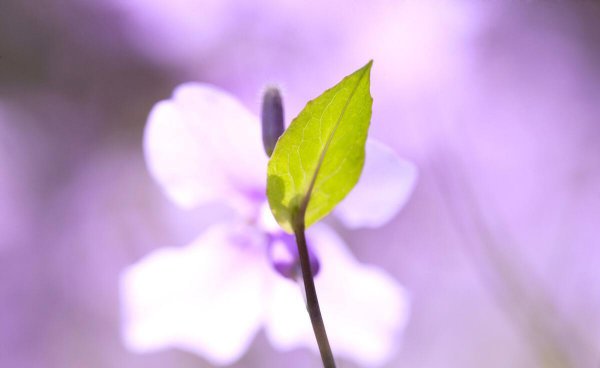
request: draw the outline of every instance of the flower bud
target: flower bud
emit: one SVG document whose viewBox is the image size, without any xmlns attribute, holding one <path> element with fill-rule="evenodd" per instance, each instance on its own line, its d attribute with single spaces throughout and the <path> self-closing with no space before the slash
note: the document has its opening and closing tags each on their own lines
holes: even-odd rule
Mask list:
<svg viewBox="0 0 600 368">
<path fill-rule="evenodd" d="M 277 141 L 284 131 L 284 114 L 281 93 L 276 87 L 269 87 L 265 92 L 263 96 L 261 122 L 262 120 L 262 134 L 263 144 L 266 154 L 270 157 L 275 147 Z"/>
<path fill-rule="evenodd" d="M 300 261 L 297 247 L 296 245 L 294 236 L 285 233 L 281 233 L 276 235 L 271 235 L 268 248 L 269 258 L 275 271 L 284 277 L 294 280 L 302 276 Z M 320 269 L 320 264 L 316 256 L 311 249 L 310 244 L 307 244 L 311 269 L 314 278 L 317 275 Z"/>
</svg>

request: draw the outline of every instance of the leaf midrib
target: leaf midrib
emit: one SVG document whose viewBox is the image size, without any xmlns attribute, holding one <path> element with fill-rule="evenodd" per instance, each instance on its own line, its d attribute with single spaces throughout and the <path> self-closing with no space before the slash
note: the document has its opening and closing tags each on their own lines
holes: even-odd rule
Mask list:
<svg viewBox="0 0 600 368">
<path fill-rule="evenodd" d="M 345 114 L 347 109 L 364 77 L 368 70 L 367 64 L 361 74 L 343 108 L 335 124 L 333 129 L 329 135 L 325 144 L 320 154 L 318 162 L 314 172 L 312 176 L 310 184 L 299 209 L 299 213 L 301 216 L 302 222 L 304 222 L 304 217 L 318 176 L 323 162 L 335 134 Z"/>
</svg>

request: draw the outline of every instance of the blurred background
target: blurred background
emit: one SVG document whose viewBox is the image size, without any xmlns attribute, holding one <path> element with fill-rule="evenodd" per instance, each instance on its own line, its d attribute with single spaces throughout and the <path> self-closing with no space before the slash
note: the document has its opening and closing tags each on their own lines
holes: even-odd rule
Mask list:
<svg viewBox="0 0 600 368">
<path fill-rule="evenodd" d="M 329 1 L 310 6 L 298 1 L 168 0 L 1 0 L 0 5 L 0 367 L 210 367 L 201 357 L 175 350 L 142 355 L 129 353 L 121 344 L 118 290 L 118 272 L 156 248 L 186 243 L 197 235 L 209 220 L 197 213 L 180 211 L 170 204 L 146 171 L 141 145 L 146 116 L 155 102 L 169 97 L 175 85 L 191 80 L 213 83 L 235 94 L 252 111 L 258 114 L 261 92 L 267 84 L 277 83 L 283 90 L 288 122 L 306 102 L 372 58 L 374 108 L 371 135 L 393 147 L 399 155 L 415 161 L 421 173 L 413 198 L 393 222 L 378 230 L 340 231 L 359 260 L 382 267 L 408 289 L 412 298 L 412 313 L 399 354 L 387 367 L 599 367 L 600 363 L 600 113 L 600 3 L 593 1 Z M 246 355 L 233 367 L 319 366 L 319 357 L 303 349 L 285 353 L 274 350 L 261 332 Z"/>
</svg>

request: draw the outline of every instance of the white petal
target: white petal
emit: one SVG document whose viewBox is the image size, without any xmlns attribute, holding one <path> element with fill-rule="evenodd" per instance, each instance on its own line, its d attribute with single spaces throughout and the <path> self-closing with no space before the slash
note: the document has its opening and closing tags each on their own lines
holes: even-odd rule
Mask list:
<svg viewBox="0 0 600 368">
<path fill-rule="evenodd" d="M 337 207 L 335 213 L 346 226 L 351 228 L 364 227 L 379 227 L 391 220 L 406 203 L 412 192 L 417 180 L 417 167 L 409 161 L 399 158 L 390 148 L 374 140 L 368 140 L 366 146 L 366 155 L 364 168 L 360 179 L 357 185 Z"/>
<path fill-rule="evenodd" d="M 383 271 L 375 267 L 362 265 L 355 260 L 339 237 L 323 225 L 315 225 L 308 234 L 321 263 L 321 270 L 315 281 L 322 312 L 332 349 L 336 356 L 353 360 L 362 365 L 370 367 L 382 365 L 392 357 L 399 345 L 401 333 L 407 322 L 409 311 L 408 298 L 404 289 L 393 279 Z M 317 352 L 317 346 L 310 322 L 300 290 L 300 286 L 281 278 L 274 286 L 266 322 L 267 334 L 276 348 L 286 350 L 300 346 L 309 347 Z"/>
<path fill-rule="evenodd" d="M 258 119 L 230 95 L 212 86 L 194 83 L 180 85 L 175 91 L 172 98 L 158 103 L 153 108 L 148 119 L 144 140 L 145 154 L 148 167 L 153 175 L 170 197 L 182 206 L 188 208 L 212 201 L 228 200 L 237 195 L 264 191 L 265 184 L 267 157 L 263 151 L 261 134 Z"/>
<path fill-rule="evenodd" d="M 121 295 L 124 319 L 123 336 L 127 346 L 138 353 L 173 347 L 180 348 L 203 356 L 214 364 L 222 365 L 234 362 L 245 352 L 263 321 L 265 278 L 269 270 L 263 252 L 257 250 L 256 239 L 242 234 L 233 235 L 232 227 L 217 225 L 210 228 L 192 244 L 182 248 L 167 248 L 156 251 L 124 271 L 121 277 Z"/>
</svg>

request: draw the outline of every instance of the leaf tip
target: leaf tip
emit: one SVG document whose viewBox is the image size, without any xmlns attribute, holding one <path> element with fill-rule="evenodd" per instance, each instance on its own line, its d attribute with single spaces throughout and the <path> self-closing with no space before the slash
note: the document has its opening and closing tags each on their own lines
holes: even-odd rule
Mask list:
<svg viewBox="0 0 600 368">
<path fill-rule="evenodd" d="M 358 70 L 363 70 L 367 72 L 368 74 L 371 71 L 374 60 L 372 59 L 370 59 L 363 67 Z"/>
</svg>

